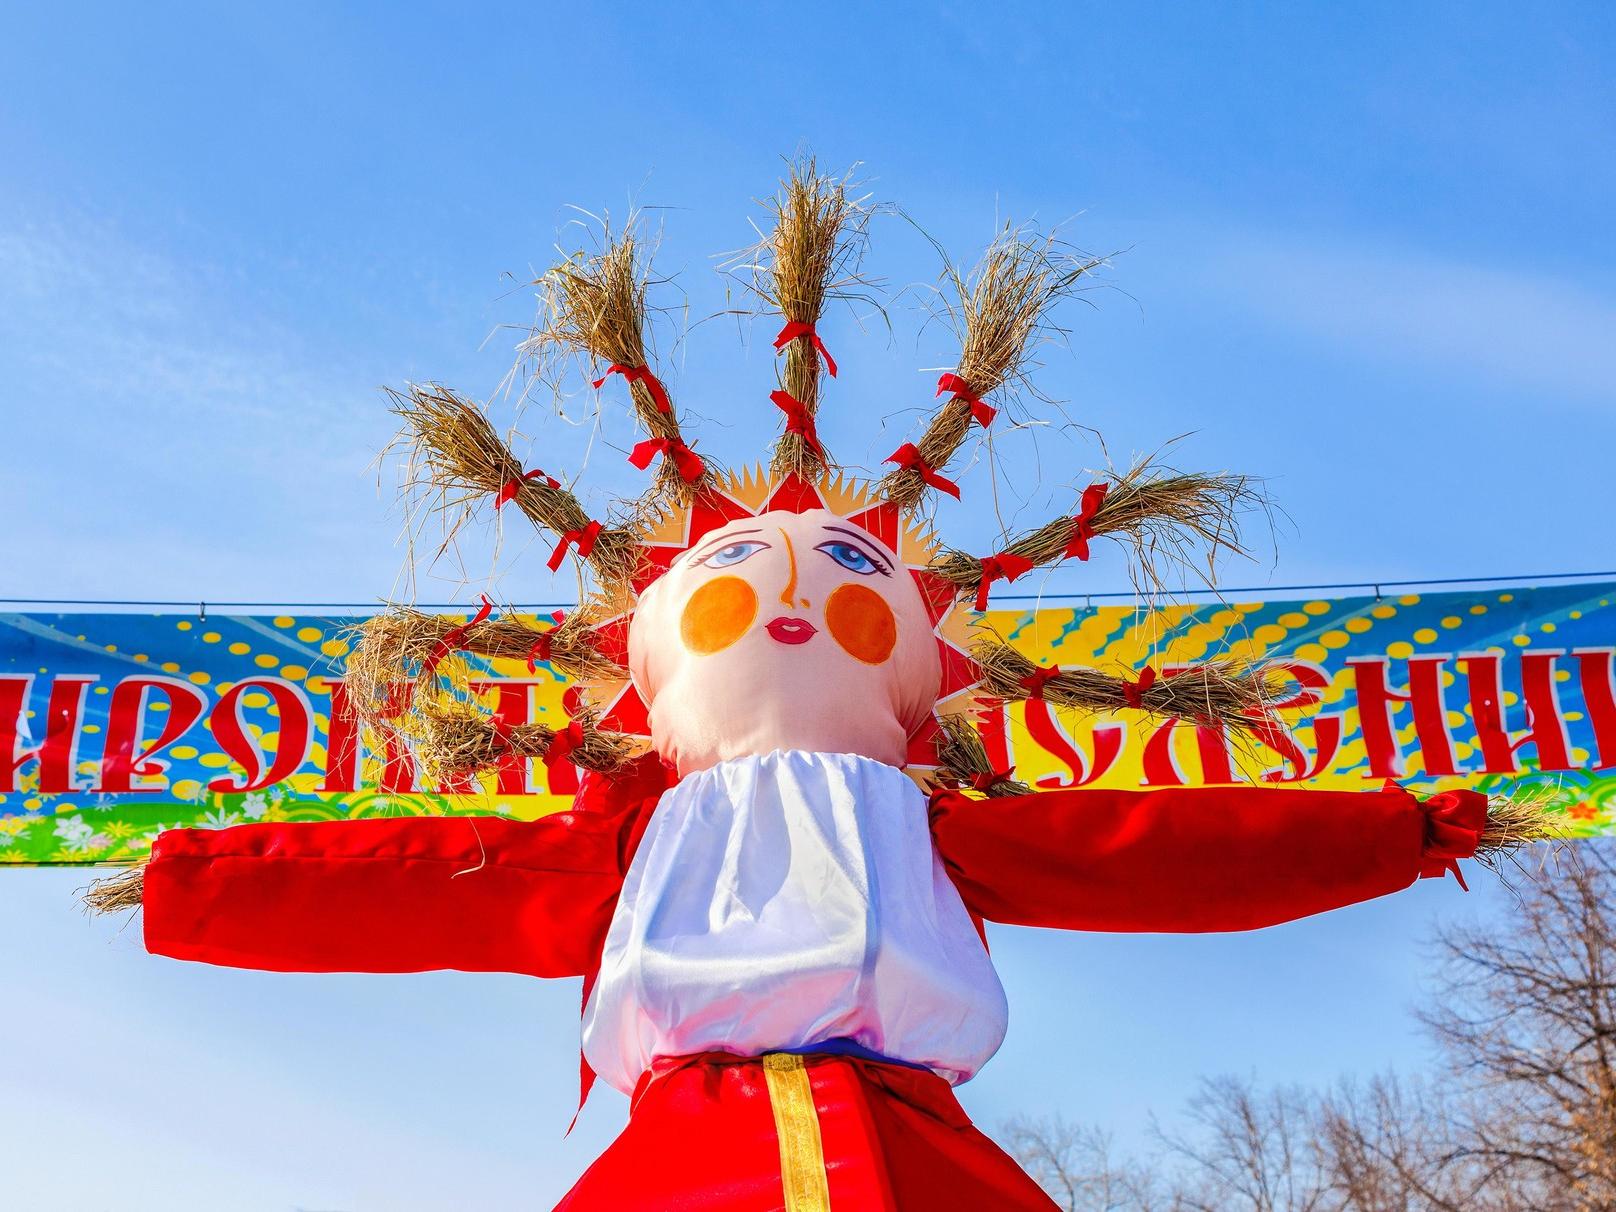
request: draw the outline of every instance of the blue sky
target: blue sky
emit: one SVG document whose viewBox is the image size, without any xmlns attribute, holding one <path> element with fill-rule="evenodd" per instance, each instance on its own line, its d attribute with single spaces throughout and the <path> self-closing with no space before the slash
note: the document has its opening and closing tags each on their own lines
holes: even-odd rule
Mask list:
<svg viewBox="0 0 1616 1212">
<path fill-rule="evenodd" d="M 1074 243 L 1116 256 L 1102 288 L 1065 312 L 1071 350 L 1049 349 L 1039 385 L 1107 443 L 1049 425 L 996 433 L 1004 521 L 1030 520 L 1091 469 L 1178 438 L 1177 463 L 1262 474 L 1282 511 L 1275 554 L 1225 574 L 1236 585 L 1609 568 L 1616 388 L 1612 18 L 1604 5 L 1107 6 L 856 5 L 364 6 L 10 8 L 0 28 L 0 349 L 5 355 L 0 597 L 372 600 L 395 587 L 402 559 L 388 471 L 370 465 L 391 431 L 376 388 L 431 377 L 489 396 L 511 364 L 512 325 L 532 317 L 525 281 L 573 236 L 570 209 L 659 208 L 674 323 L 661 339 L 676 396 L 722 460 L 748 459 L 771 431 L 769 324 L 704 319 L 732 304 L 712 256 L 742 246 L 782 156 L 809 146 L 830 166 L 862 161 L 870 188 L 967 261 L 1004 218 L 1062 222 Z M 413 1208 L 547 1206 L 616 1129 L 622 1101 L 603 1096 L 565 1143 L 576 1055 L 576 989 L 494 977 L 274 977 L 186 967 L 141 956 L 136 937 L 75 915 L 72 873 L 11 871 L 0 882 L 0 1183 L 29 1208 Z M 1508 904 L 1480 879 L 1469 899 L 1443 886 L 1259 935 L 1217 939 L 1075 938 L 1001 931 L 993 941 L 1014 1005 L 1011 1042 L 963 1096 L 985 1125 L 1021 1109 L 1103 1120 L 1127 1139 L 1184 1098 L 1197 1074 L 1230 1070 L 1306 1082 L 1424 1058 L 1403 1009 L 1418 995 L 1419 939 L 1439 916 Z M 950 357 L 946 335 L 914 310 L 937 260 L 915 229 L 892 217 L 877 223 L 870 267 L 896 297 L 891 334 L 869 315 L 835 314 L 824 331 L 843 368 L 822 429 L 843 462 L 872 467 L 893 447 Z M 619 419 L 596 434 L 583 396 L 528 412 L 536 463 L 585 472 L 600 502 L 634 487 Z M 510 534 L 493 585 L 513 600 L 566 599 L 522 534 Z M 1044 582 L 1049 590 L 1125 588 L 1121 562 L 1102 559 Z M 940 519 L 965 546 L 992 541 L 994 518 L 952 506 Z M 455 572 L 422 593 L 466 596 Z"/>
</svg>

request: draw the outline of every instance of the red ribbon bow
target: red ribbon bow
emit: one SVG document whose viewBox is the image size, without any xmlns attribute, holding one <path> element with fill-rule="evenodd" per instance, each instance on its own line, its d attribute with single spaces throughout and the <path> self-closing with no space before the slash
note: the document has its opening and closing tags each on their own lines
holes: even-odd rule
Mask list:
<svg viewBox="0 0 1616 1212">
<path fill-rule="evenodd" d="M 645 470 L 653 458 L 659 454 L 673 462 L 680 477 L 687 483 L 694 483 L 703 475 L 705 467 L 703 460 L 685 443 L 678 437 L 660 437 L 644 440 L 635 445 L 627 460 L 638 469 Z"/>
<path fill-rule="evenodd" d="M 568 531 L 561 535 L 550 556 L 547 565 L 551 572 L 557 571 L 564 560 L 568 546 L 574 546 L 580 558 L 587 559 L 591 553 L 596 541 L 602 530 L 602 525 L 599 521 L 591 520 L 582 528 Z"/>
<path fill-rule="evenodd" d="M 544 760 L 547 765 L 566 760 L 583 742 L 583 732 L 581 724 L 575 720 L 571 720 L 565 728 L 554 732 L 550 743 L 545 752 Z"/>
<path fill-rule="evenodd" d="M 593 381 L 593 385 L 598 391 L 612 373 L 620 374 L 631 383 L 638 381 L 644 383 L 654 399 L 658 412 L 665 414 L 672 411 L 670 399 L 664 385 L 650 370 L 648 366 L 630 366 L 613 362 L 601 378 Z"/>
<path fill-rule="evenodd" d="M 826 458 L 825 452 L 818 438 L 814 419 L 803 403 L 784 390 L 776 390 L 770 394 L 771 401 L 786 414 L 786 432 L 799 434 L 805 443 L 817 453 L 822 460 Z"/>
<path fill-rule="evenodd" d="M 940 475 L 923 458 L 917 446 L 913 443 L 905 443 L 884 461 L 896 464 L 903 470 L 911 470 L 917 473 L 925 484 L 951 495 L 956 499 L 960 499 L 960 491 L 955 483 Z"/>
<path fill-rule="evenodd" d="M 1122 679 L 1122 689 L 1126 705 L 1133 710 L 1143 710 L 1143 695 L 1157 680 L 1157 671 L 1152 667 L 1147 665 L 1141 672 L 1137 680 Z"/>
<path fill-rule="evenodd" d="M 1061 667 L 1057 665 L 1049 667 L 1040 667 L 1023 677 L 1018 684 L 1029 690 L 1029 697 L 1036 700 L 1043 700 L 1048 683 L 1061 674 Z"/>
<path fill-rule="evenodd" d="M 1458 863 L 1458 859 L 1473 857 L 1486 826 L 1488 801 L 1484 793 L 1461 788 L 1431 796 L 1418 805 L 1426 818 L 1419 873 L 1421 878 L 1441 878 L 1451 870 L 1462 889 L 1469 890 Z M 1388 780 L 1383 786 L 1384 793 L 1399 793 L 1414 800 L 1413 794 L 1393 780 Z"/>
<path fill-rule="evenodd" d="M 470 630 L 485 621 L 492 613 L 493 605 L 487 595 L 481 595 L 481 607 L 467 623 L 453 627 L 444 634 L 422 662 L 421 677 L 432 677 L 438 664 L 463 644 Z"/>
<path fill-rule="evenodd" d="M 983 558 L 980 563 L 980 578 L 974 608 L 980 611 L 986 611 L 991 582 L 1001 579 L 1012 582 L 1035 566 L 1032 560 L 1007 552 L 1003 552 Z"/>
<path fill-rule="evenodd" d="M 495 508 L 498 509 L 516 497 L 525 481 L 536 479 L 542 479 L 546 486 L 555 490 L 561 486 L 556 479 L 547 475 L 539 468 L 524 472 L 521 476 L 510 479 L 502 486 L 495 498 Z"/>
<path fill-rule="evenodd" d="M 1090 485 L 1081 496 L 1079 513 L 1073 521 L 1073 527 L 1063 554 L 1064 558 L 1076 558 L 1082 561 L 1089 560 L 1089 541 L 1098 536 L 1092 521 L 1107 496 L 1108 484 L 1102 482 Z"/>
<path fill-rule="evenodd" d="M 973 790 L 985 793 L 998 783 L 1009 779 L 1014 770 L 1014 765 L 1002 771 L 992 771 L 985 773 L 979 773 L 972 776 L 970 784 Z"/>
<path fill-rule="evenodd" d="M 814 347 L 823 358 L 828 372 L 832 378 L 838 377 L 836 364 L 811 322 L 799 320 L 787 321 L 773 342 L 774 348 L 778 351 L 783 349 L 792 341 L 804 338 L 809 339 Z"/>
<path fill-rule="evenodd" d="M 936 395 L 941 396 L 945 391 L 952 393 L 953 397 L 967 403 L 972 417 L 978 423 L 985 428 L 989 427 L 996 414 L 997 410 L 983 402 L 973 391 L 965 380 L 953 372 L 943 373 L 939 379 Z"/>
<path fill-rule="evenodd" d="M 538 663 L 548 663 L 552 656 L 553 633 L 564 622 L 565 614 L 558 610 L 551 613 L 552 627 L 537 637 L 529 652 L 526 663 L 529 673 L 535 673 Z"/>
</svg>

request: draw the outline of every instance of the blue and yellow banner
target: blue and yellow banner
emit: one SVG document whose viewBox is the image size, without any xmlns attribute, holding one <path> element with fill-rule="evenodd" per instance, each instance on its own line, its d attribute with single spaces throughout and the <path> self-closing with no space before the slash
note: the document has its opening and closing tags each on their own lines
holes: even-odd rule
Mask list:
<svg viewBox="0 0 1616 1212">
<path fill-rule="evenodd" d="M 1574 835 L 1616 833 L 1616 583 L 1453 593 L 1173 606 L 1145 615 L 1131 606 L 989 611 L 986 623 L 1044 665 L 1171 669 L 1224 654 L 1282 660 L 1292 676 L 1273 723 L 1255 741 L 1192 723 L 1066 713 L 1036 701 L 1012 706 L 998 724 L 987 722 L 989 748 L 1034 787 L 1138 787 L 1248 782 L 1364 789 L 1394 778 L 1420 790 L 1542 788 L 1561 808 Z M 494 813 L 529 818 L 565 807 L 575 786 L 567 770 L 534 762 L 523 786 L 489 784 L 476 795 L 451 796 L 423 782 L 407 755 L 368 752 L 346 703 L 341 675 L 354 617 L 0 613 L 0 863 L 98 863 L 140 859 L 161 828 L 413 814 Z M 565 680 L 546 666 L 491 660 L 484 681 L 527 687 L 532 722 L 562 723 Z"/>
</svg>

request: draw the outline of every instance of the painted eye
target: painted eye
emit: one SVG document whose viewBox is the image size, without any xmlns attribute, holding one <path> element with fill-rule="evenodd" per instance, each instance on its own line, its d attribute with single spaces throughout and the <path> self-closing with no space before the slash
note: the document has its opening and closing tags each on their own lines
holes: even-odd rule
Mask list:
<svg viewBox="0 0 1616 1212">
<path fill-rule="evenodd" d="M 722 547 L 703 559 L 701 563 L 706 566 L 718 568 L 727 568 L 740 564 L 758 551 L 764 549 L 768 544 L 755 541 L 741 541 Z"/>
<path fill-rule="evenodd" d="M 830 541 L 820 545 L 817 549 L 824 552 L 839 565 L 859 575 L 868 575 L 885 571 L 884 567 L 855 545 L 851 543 L 840 541 Z"/>
</svg>

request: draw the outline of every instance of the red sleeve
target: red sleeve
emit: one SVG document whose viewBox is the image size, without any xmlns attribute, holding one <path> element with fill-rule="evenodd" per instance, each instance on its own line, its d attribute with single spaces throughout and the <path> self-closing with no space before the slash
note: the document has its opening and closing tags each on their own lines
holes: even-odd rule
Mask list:
<svg viewBox="0 0 1616 1212">
<path fill-rule="evenodd" d="M 249 824 L 221 830 L 172 830 L 159 835 L 145 873 L 143 899 L 146 947 L 154 954 L 231 966 L 281 971 L 407 972 L 446 968 L 556 976 L 580 975 L 594 969 L 635 843 L 656 801 L 615 791 L 573 810 L 526 823 L 495 817 L 422 817 L 284 824 Z"/>
<path fill-rule="evenodd" d="M 1256 929 L 1404 889 L 1422 874 L 1439 875 L 1473 852 L 1486 818 L 1486 798 L 1471 791 L 1447 792 L 1423 804 L 1405 790 L 1394 787 L 1370 793 L 1251 788 L 1203 788 L 1148 791 L 1075 790 L 978 800 L 950 791 L 933 797 L 933 834 L 940 853 L 969 910 L 991 920 L 1011 924 L 1125 932 L 1199 932 Z"/>
</svg>

